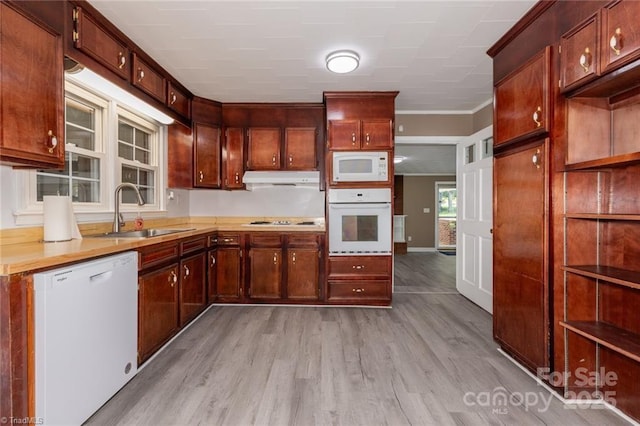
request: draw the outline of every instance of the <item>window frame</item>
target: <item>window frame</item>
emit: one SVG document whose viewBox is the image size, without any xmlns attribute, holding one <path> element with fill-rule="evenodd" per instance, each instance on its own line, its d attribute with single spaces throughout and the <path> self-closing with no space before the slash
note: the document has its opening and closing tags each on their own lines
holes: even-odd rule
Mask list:
<svg viewBox="0 0 640 426">
<path fill-rule="evenodd" d="M 130 121 L 137 123 L 146 130 L 152 130 L 155 147 L 151 149 L 154 165 L 155 200 L 144 205 L 121 204 L 120 209 L 127 221 L 140 214 L 147 218 L 167 217 L 165 189 L 167 176 L 166 148 L 167 144 L 167 126 L 142 113 L 138 112 L 124 104 L 118 103 L 112 98 L 78 82 L 65 79 L 65 111 L 67 97 L 73 101 L 101 108 L 100 113 L 96 109 L 96 118 L 99 114 L 102 122 L 100 126 L 101 141 L 96 140 L 95 152 L 71 145 L 65 145 L 65 162 L 69 151 L 100 159 L 100 183 L 101 201 L 97 203 L 76 202 L 72 203 L 75 216 L 78 222 L 101 222 L 113 220 L 115 205 L 115 189 L 121 181 L 121 160 L 118 155 L 118 118 L 120 113 Z M 37 170 L 20 170 L 16 182 L 19 188 L 27 188 L 27 190 L 16 190 L 18 207 L 14 213 L 16 225 L 41 225 L 43 221 L 43 201 L 37 201 Z M 146 166 L 142 163 L 135 163 L 135 167 Z M 96 136 L 98 130 L 96 122 Z"/>
</svg>

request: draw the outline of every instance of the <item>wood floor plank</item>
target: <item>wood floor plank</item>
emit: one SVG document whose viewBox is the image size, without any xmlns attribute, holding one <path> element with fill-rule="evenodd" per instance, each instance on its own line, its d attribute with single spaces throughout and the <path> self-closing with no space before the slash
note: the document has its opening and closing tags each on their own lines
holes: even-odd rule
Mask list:
<svg viewBox="0 0 640 426">
<path fill-rule="evenodd" d="M 442 294 L 443 289 L 451 287 L 450 277 L 432 279 L 432 274 L 408 272 L 425 270 L 424 264 L 437 264 L 439 258 L 445 261 L 436 268 L 445 271 L 453 257 L 435 254 L 427 262 L 422 254 L 404 259 L 405 278 L 421 282 L 404 284 L 423 288 L 423 293 L 395 293 L 392 309 L 330 307 L 214 306 L 149 363 L 143 370 L 88 421 L 88 425 L 383 425 L 558 425 L 608 425 L 627 424 L 624 420 L 607 409 L 568 409 L 498 351 L 492 339 L 491 316 L 458 294 Z M 501 395 L 514 399 L 506 405 L 491 404 L 491 399 Z"/>
</svg>

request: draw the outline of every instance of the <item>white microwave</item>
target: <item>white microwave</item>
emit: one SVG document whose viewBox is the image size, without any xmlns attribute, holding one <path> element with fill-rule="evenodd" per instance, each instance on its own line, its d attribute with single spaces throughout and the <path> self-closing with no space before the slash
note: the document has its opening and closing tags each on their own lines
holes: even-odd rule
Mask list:
<svg viewBox="0 0 640 426">
<path fill-rule="evenodd" d="M 337 183 L 344 182 L 387 182 L 389 179 L 389 173 L 388 152 L 382 151 L 332 151 L 332 158 L 331 182 Z"/>
</svg>

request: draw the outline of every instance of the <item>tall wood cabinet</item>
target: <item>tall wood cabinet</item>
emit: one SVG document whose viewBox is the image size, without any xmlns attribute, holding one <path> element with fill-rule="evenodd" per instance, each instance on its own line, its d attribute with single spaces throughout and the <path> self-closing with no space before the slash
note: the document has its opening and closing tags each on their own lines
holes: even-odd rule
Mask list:
<svg viewBox="0 0 640 426">
<path fill-rule="evenodd" d="M 64 123 L 63 62 L 62 35 L 9 3 L 1 2 L 0 8 L 0 161 L 5 164 L 50 168 L 64 168 Z"/>
<path fill-rule="evenodd" d="M 494 58 L 495 103 L 494 130 L 497 141 L 494 164 L 494 332 L 497 342 L 512 356 L 545 379 L 566 398 L 600 397 L 635 419 L 640 419 L 640 388 L 637 383 L 640 371 L 640 213 L 637 183 L 640 176 L 640 37 L 640 2 L 627 0 L 595 2 L 563 1 L 539 2 L 487 52 Z M 519 72 L 535 66 L 541 51 L 548 52 L 549 74 L 547 115 L 538 130 L 518 131 L 509 121 L 516 116 L 532 119 L 531 109 L 520 101 L 505 101 L 503 81 L 517 81 Z M 535 86 L 541 74 L 539 70 L 522 79 Z"/>
</svg>

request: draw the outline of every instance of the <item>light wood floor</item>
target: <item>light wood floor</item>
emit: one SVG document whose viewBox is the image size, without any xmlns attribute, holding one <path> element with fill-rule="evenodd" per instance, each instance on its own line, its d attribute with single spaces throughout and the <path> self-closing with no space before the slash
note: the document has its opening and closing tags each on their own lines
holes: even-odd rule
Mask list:
<svg viewBox="0 0 640 426">
<path fill-rule="evenodd" d="M 497 351 L 491 336 L 491 316 L 459 295 L 451 293 L 394 293 L 393 309 L 379 309 L 324 307 L 214 306 L 163 351 L 109 402 L 87 422 L 92 425 L 418 425 L 605 425 L 626 424 L 623 420 L 607 409 L 566 408 L 553 397 L 548 408 L 549 393 Z M 421 286 L 424 280 L 435 280 L 438 288 L 443 284 L 437 276 L 428 279 L 419 272 L 426 256 L 420 254 L 402 259 L 398 274 L 406 267 L 401 287 Z M 506 405 L 490 404 L 491 399 L 501 395 L 511 399 Z M 451 258 L 441 255 L 444 262 Z"/>
</svg>

